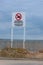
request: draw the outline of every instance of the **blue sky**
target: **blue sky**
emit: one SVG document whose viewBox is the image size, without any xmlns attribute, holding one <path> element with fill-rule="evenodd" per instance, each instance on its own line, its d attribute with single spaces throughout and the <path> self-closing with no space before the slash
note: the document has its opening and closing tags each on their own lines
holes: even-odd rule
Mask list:
<svg viewBox="0 0 43 65">
<path fill-rule="evenodd" d="M 0 39 L 10 39 L 11 37 L 11 27 L 12 17 L 12 13 L 15 12 L 22 11 L 26 13 L 26 33 L 25 31 L 26 35 L 25 38 L 28 39 L 32 40 L 30 39 L 34 40 L 32 39 L 39 40 L 43 40 L 43 0 L 0 0 Z M 23 28 L 18 28 L 20 29 L 14 28 L 14 39 L 23 39 Z"/>
</svg>

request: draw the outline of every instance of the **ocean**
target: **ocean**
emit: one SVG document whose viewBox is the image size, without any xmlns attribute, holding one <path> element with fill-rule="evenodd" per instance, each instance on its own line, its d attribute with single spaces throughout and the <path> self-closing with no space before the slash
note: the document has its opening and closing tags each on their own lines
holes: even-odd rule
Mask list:
<svg viewBox="0 0 43 65">
<path fill-rule="evenodd" d="M 34 51 L 42 50 L 43 48 L 43 40 L 26 40 L 25 43 L 25 47 L 27 50 Z M 0 39 L 0 49 L 2 49 L 8 46 L 11 46 L 11 40 L 9 39 Z M 11 47 L 16 48 L 23 48 L 23 40 L 14 40 L 13 42 L 13 46 Z"/>
</svg>

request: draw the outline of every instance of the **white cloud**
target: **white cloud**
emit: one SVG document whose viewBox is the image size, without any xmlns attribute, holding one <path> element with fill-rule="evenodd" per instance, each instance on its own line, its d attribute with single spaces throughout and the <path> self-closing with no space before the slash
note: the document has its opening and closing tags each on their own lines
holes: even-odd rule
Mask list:
<svg viewBox="0 0 43 65">
<path fill-rule="evenodd" d="M 43 40 L 43 35 L 26 35 L 26 39 L 35 40 Z"/>
</svg>

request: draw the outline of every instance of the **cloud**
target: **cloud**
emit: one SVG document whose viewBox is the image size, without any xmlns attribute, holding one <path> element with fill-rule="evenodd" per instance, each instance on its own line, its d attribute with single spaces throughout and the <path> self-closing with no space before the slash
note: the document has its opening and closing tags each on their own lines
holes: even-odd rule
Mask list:
<svg viewBox="0 0 43 65">
<path fill-rule="evenodd" d="M 11 28 L 11 23 L 9 22 L 0 22 L 0 30 L 5 30 Z"/>
<path fill-rule="evenodd" d="M 11 23 L 9 22 L 0 22 L 0 39 L 10 39 L 11 37 Z"/>
<path fill-rule="evenodd" d="M 33 40 L 43 40 L 43 35 L 26 35 L 26 39 Z"/>
</svg>

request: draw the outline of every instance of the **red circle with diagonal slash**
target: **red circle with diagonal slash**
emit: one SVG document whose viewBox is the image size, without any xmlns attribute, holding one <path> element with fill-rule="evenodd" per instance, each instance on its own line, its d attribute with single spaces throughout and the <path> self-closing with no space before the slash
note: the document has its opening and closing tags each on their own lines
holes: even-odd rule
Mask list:
<svg viewBox="0 0 43 65">
<path fill-rule="evenodd" d="M 17 13 L 15 16 L 16 20 L 19 21 L 22 19 L 22 14 L 21 13 Z"/>
</svg>

